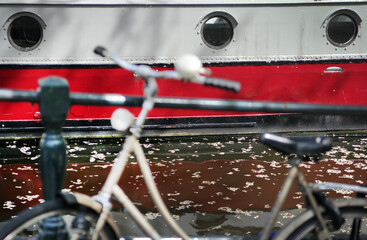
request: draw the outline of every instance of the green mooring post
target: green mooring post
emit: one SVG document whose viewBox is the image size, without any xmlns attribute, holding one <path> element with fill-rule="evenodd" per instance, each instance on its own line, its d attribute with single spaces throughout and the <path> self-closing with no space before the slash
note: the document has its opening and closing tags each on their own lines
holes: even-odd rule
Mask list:
<svg viewBox="0 0 367 240">
<path fill-rule="evenodd" d="M 40 149 L 41 153 L 39 163 L 39 168 L 41 177 L 44 200 L 51 200 L 56 198 L 56 194 L 60 192 L 63 186 L 66 168 L 66 147 L 64 139 L 61 133 L 62 126 L 68 114 L 70 103 L 68 82 L 66 80 L 58 77 L 50 77 L 39 80 L 40 93 L 39 94 L 39 105 L 44 131 L 40 143 Z M 67 239 L 68 235 L 66 230 L 64 221 L 59 217 L 52 217 L 44 220 L 42 224 L 42 233 L 39 239 L 44 240 L 54 240 L 57 234 L 57 239 Z"/>
</svg>

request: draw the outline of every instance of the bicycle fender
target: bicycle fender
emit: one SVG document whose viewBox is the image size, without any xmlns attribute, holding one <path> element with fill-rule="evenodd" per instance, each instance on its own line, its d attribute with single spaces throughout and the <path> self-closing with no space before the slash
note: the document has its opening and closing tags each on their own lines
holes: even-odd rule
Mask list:
<svg viewBox="0 0 367 240">
<path fill-rule="evenodd" d="M 70 205 L 78 204 L 78 202 L 74 194 L 63 192 L 59 192 L 57 195 L 57 197 L 62 199 L 67 203 Z"/>
<path fill-rule="evenodd" d="M 299 215 L 294 219 L 287 224 L 286 226 L 281 229 L 275 237 L 274 240 L 282 240 L 286 239 L 293 230 L 300 227 L 301 226 L 306 222 L 315 217 L 314 211 L 311 209 L 307 209 L 307 210 Z M 367 206 L 367 199 L 355 198 L 353 199 L 342 199 L 334 200 L 333 203 L 337 208 L 352 207 L 354 207 Z"/>
<path fill-rule="evenodd" d="M 326 197 L 323 192 L 313 192 L 313 194 L 315 198 L 319 205 L 323 206 L 326 212 L 329 216 L 331 216 L 332 223 L 334 230 L 336 230 L 340 229 L 340 228 L 345 221 L 345 220 L 341 215 L 341 213 L 338 207 L 334 206 L 336 205 Z"/>
<path fill-rule="evenodd" d="M 66 203 L 71 205 L 78 204 L 90 209 L 91 209 L 96 212 L 96 213 L 101 214 L 102 210 L 102 205 L 91 197 L 87 195 L 80 193 L 73 193 L 59 192 L 58 197 L 62 198 Z M 113 229 L 117 236 L 121 236 L 120 232 L 118 227 L 110 215 L 109 217 L 109 214 L 106 220 L 108 223 Z"/>
</svg>

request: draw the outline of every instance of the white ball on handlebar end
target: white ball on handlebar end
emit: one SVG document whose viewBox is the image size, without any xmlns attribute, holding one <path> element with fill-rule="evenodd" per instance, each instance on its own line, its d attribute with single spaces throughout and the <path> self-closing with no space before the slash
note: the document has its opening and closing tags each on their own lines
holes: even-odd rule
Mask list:
<svg viewBox="0 0 367 240">
<path fill-rule="evenodd" d="M 125 109 L 120 108 L 116 110 L 115 110 L 112 115 L 111 118 L 111 124 L 114 129 L 118 131 L 125 131 L 132 125 L 134 121 L 134 117 L 131 112 Z"/>
<path fill-rule="evenodd" d="M 191 54 L 187 54 L 179 58 L 177 62 L 175 64 L 175 69 L 182 78 L 187 79 L 193 78 L 200 74 L 202 71 L 203 66 L 201 60 L 195 55 Z"/>
</svg>

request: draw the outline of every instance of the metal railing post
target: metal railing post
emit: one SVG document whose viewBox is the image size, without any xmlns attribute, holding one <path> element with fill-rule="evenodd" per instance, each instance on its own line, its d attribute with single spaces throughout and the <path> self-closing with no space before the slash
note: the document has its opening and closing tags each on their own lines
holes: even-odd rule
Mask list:
<svg viewBox="0 0 367 240">
<path fill-rule="evenodd" d="M 43 193 L 45 201 L 51 200 L 56 198 L 56 194 L 61 191 L 64 183 L 66 168 L 66 145 L 63 137 L 61 134 L 61 128 L 68 114 L 70 103 L 68 82 L 62 78 L 54 77 L 49 77 L 40 80 L 39 83 L 40 89 L 39 102 L 39 106 L 41 113 L 41 117 L 44 128 L 44 132 L 40 142 L 40 151 L 39 168 L 42 184 Z M 60 239 L 68 239 L 68 234 L 65 227 L 65 224 L 61 217 L 55 216 L 44 220 L 41 227 L 42 231 L 39 239 L 46 240 L 55 239 L 55 235 Z"/>
</svg>

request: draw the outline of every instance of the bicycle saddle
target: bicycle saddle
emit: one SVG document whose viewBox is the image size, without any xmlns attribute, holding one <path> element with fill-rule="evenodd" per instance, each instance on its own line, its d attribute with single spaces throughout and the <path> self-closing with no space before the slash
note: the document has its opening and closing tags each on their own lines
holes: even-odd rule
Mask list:
<svg viewBox="0 0 367 240">
<path fill-rule="evenodd" d="M 289 137 L 268 133 L 262 133 L 259 138 L 261 142 L 276 150 L 281 152 L 285 154 L 308 155 L 314 155 L 318 154 L 323 153 L 331 149 L 332 145 L 330 137 L 310 136 L 295 136 Z"/>
</svg>

